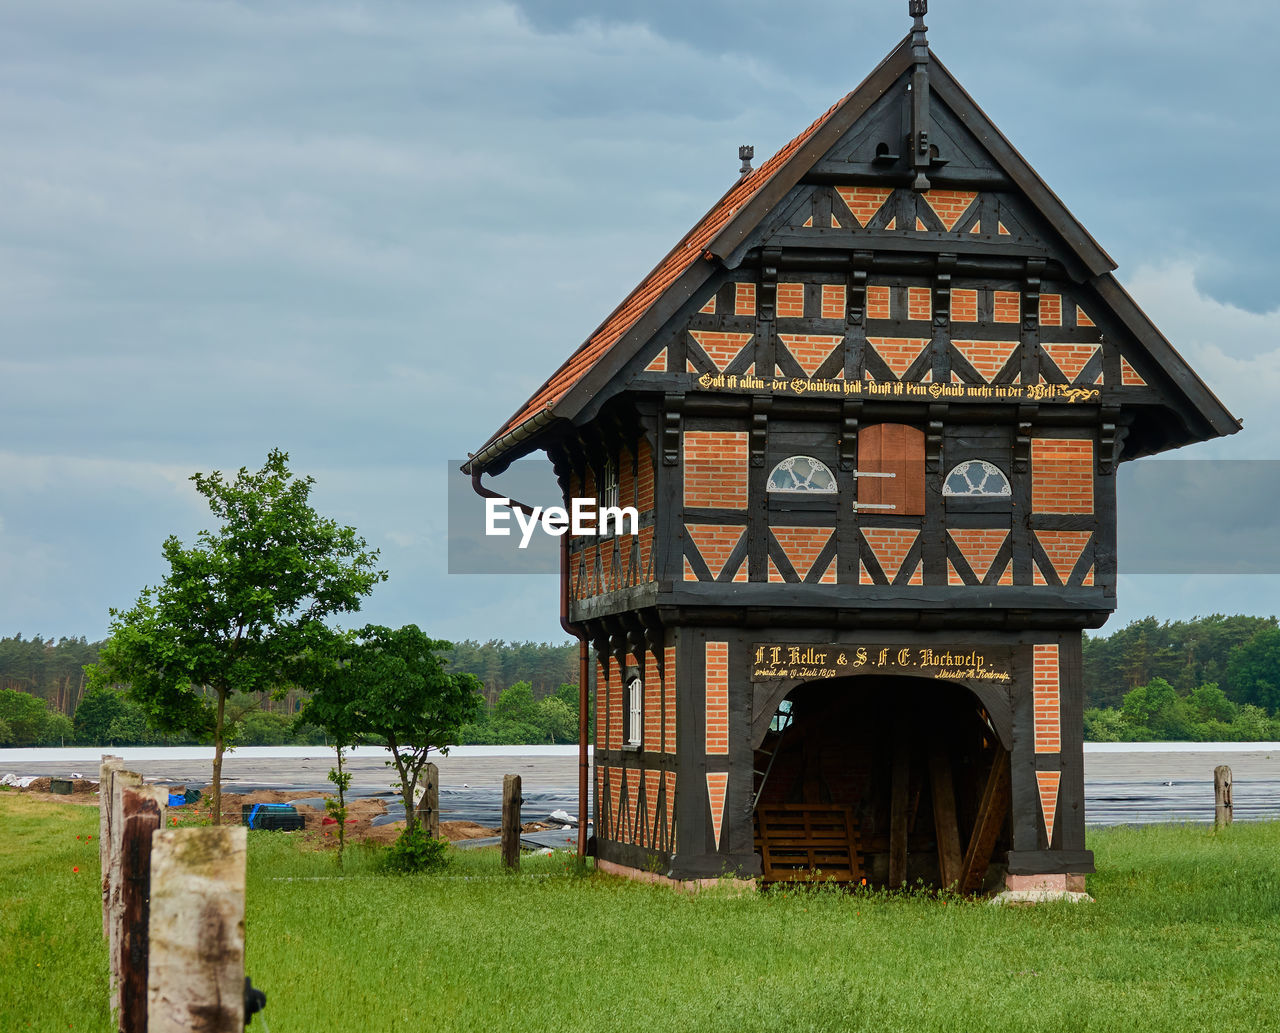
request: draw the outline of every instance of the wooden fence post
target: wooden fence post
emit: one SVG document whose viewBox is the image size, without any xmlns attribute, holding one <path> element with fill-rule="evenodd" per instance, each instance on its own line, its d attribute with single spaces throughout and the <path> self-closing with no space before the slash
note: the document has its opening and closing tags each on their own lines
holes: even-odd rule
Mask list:
<svg viewBox="0 0 1280 1033">
<path fill-rule="evenodd" d="M 1232 772 L 1230 767 L 1226 765 L 1218 765 L 1214 770 L 1215 802 L 1215 827 L 1222 827 L 1232 823 L 1233 815 L 1232 784 Z"/>
<path fill-rule="evenodd" d="M 153 836 L 151 865 L 150 946 L 148 989 L 148 1033 L 244 1033 L 244 941 L 246 846 L 245 826 L 219 826 L 164 829 Z"/>
<path fill-rule="evenodd" d="M 118 769 L 112 772 L 110 807 L 110 829 L 108 847 L 108 900 L 110 993 L 113 1009 L 118 1002 L 121 961 L 120 949 L 121 939 L 123 856 L 122 844 L 124 827 L 123 794 L 127 788 L 141 789 L 143 776 L 135 772 Z"/>
<path fill-rule="evenodd" d="M 521 791 L 521 777 L 517 775 L 504 775 L 503 787 L 502 830 L 502 861 L 505 868 L 518 871 L 520 861 L 521 813 L 522 796 Z"/>
<path fill-rule="evenodd" d="M 431 838 L 439 838 L 440 832 L 439 809 L 439 778 L 437 765 L 429 762 L 424 767 L 419 783 L 424 791 L 415 810 L 421 827 Z"/>
<path fill-rule="evenodd" d="M 123 815 L 119 949 L 120 970 L 118 1004 L 120 1033 L 147 1033 L 148 930 L 151 848 L 153 834 L 163 826 L 164 808 L 154 791 L 126 788 L 123 793 L 122 810 Z"/>
<path fill-rule="evenodd" d="M 102 908 L 103 938 L 110 938 L 109 909 L 110 881 L 109 882 L 112 802 L 112 783 L 115 771 L 123 768 L 123 759 L 110 755 L 103 755 L 100 763 L 99 792 L 100 818 L 99 831 L 100 873 Z"/>
</svg>

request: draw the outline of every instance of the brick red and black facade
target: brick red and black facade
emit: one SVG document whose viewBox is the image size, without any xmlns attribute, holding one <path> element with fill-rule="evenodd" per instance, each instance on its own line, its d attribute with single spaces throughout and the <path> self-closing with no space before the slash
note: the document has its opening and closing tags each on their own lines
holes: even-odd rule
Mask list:
<svg viewBox="0 0 1280 1033">
<path fill-rule="evenodd" d="M 754 822 L 757 808 L 803 798 L 847 805 L 858 818 L 869 877 L 883 883 L 917 871 L 936 882 L 946 873 L 941 825 L 920 824 L 921 799 L 943 814 L 941 787 L 955 785 L 954 829 L 962 847 L 983 837 L 992 863 L 1014 876 L 1074 876 L 1092 869 L 1084 843 L 1081 632 L 1102 625 L 1116 605 L 1116 468 L 1121 461 L 1234 432 L 1239 426 L 1117 284 L 1108 258 L 925 47 L 907 38 L 868 79 L 762 167 L 746 175 L 468 466 L 493 475 L 537 447 L 552 457 L 566 497 L 596 494 L 616 479 L 619 503 L 640 511 L 639 534 L 572 538 L 568 547 L 569 618 L 593 643 L 596 699 L 594 809 L 596 855 L 618 866 L 685 879 L 761 872 Z M 935 142 L 931 159 L 908 166 L 902 128 Z M 642 728 L 628 731 L 627 677 L 642 679 Z M 787 703 L 792 705 L 795 747 L 776 728 Z M 777 482 L 797 460 L 808 473 L 801 487 Z M 928 91 L 923 117 L 910 101 L 909 80 Z M 801 660 L 769 668 L 772 647 Z"/>
</svg>

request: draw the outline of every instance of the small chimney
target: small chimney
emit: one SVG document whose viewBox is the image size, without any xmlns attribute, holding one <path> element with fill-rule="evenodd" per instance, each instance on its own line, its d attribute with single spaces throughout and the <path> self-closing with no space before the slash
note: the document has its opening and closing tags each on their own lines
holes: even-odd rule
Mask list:
<svg viewBox="0 0 1280 1033">
<path fill-rule="evenodd" d="M 754 156 L 754 147 L 751 145 L 743 145 L 739 147 L 739 157 L 742 163 L 740 169 L 740 174 L 744 175 L 752 171 L 751 161 Z"/>
</svg>

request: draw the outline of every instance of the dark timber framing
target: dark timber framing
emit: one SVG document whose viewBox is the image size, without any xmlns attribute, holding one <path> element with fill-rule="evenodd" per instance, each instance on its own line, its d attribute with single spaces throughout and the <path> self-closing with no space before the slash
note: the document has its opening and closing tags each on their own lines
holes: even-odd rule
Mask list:
<svg viewBox="0 0 1280 1033">
<path fill-rule="evenodd" d="M 806 829 L 852 828 L 845 869 L 890 885 L 915 876 L 976 891 L 1002 871 L 1010 885 L 1068 886 L 1093 867 L 1084 845 L 1081 631 L 1101 626 L 1116 606 L 1116 468 L 1121 461 L 1236 432 L 1240 426 L 1116 282 L 1109 258 L 928 49 L 922 19 L 861 85 L 775 157 L 744 176 L 574 355 L 469 461 L 465 471 L 493 476 L 533 449 L 548 450 L 565 496 L 594 495 L 615 469 L 621 503 L 640 511 L 639 535 L 571 538 L 566 551 L 566 617 L 592 645 L 596 686 L 594 848 L 601 861 L 678 880 L 762 874 L 754 824 L 758 799 L 779 817 L 778 848 L 816 851 L 784 830 L 786 815 L 803 813 Z M 820 491 L 769 491 L 770 471 L 795 456 L 822 463 L 835 480 Z M 623 741 L 626 672 L 641 678 L 642 712 L 635 742 Z"/>
</svg>

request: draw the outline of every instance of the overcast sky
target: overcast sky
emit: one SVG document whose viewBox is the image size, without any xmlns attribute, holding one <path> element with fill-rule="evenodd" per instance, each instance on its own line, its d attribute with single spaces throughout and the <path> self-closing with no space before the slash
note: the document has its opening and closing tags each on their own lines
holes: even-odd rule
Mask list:
<svg viewBox="0 0 1280 1033">
<path fill-rule="evenodd" d="M 210 517 L 187 479 L 194 470 L 257 468 L 273 445 L 290 452 L 294 469 L 315 476 L 317 508 L 359 528 L 390 570 L 359 619 L 419 624 L 436 637 L 560 639 L 554 576 L 448 576 L 444 496 L 448 461 L 478 447 L 586 336 L 736 177 L 738 144 L 752 142 L 761 161 L 860 81 L 909 28 L 905 0 L 708 0 L 704 2 L 199 2 L 195 0 L 0 0 L 0 634 L 105 635 L 109 606 L 125 607 L 165 574 L 158 547 L 169 532 L 189 541 Z M 1118 277 L 1247 427 L 1232 439 L 1183 451 L 1186 458 L 1280 459 L 1280 301 L 1277 296 L 1277 70 L 1255 45 L 1280 39 L 1280 7 L 1257 0 L 1080 0 L 1052 5 L 1013 0 L 934 0 L 928 19 L 932 48 L 1119 264 Z M 1168 619 L 1216 611 L 1280 613 L 1280 575 L 1123 577 L 1116 625 L 1149 612 Z"/>
</svg>

